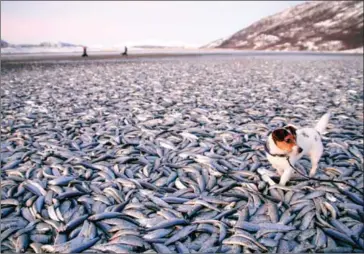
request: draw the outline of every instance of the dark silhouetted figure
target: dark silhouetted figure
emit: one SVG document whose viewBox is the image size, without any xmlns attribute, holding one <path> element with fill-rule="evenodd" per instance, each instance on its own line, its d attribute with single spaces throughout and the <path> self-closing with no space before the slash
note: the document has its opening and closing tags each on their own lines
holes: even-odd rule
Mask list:
<svg viewBox="0 0 364 254">
<path fill-rule="evenodd" d="M 83 46 L 83 53 L 82 57 L 88 57 L 87 51 L 87 47 L 85 46 Z"/>
<path fill-rule="evenodd" d="M 127 56 L 127 47 L 125 47 L 125 49 L 123 53 L 122 52 L 123 57 L 124 55 Z"/>
</svg>

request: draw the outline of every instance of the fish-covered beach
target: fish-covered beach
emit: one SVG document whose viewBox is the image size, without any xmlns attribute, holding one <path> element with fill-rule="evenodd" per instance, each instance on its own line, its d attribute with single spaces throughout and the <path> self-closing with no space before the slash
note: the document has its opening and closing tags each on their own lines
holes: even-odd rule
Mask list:
<svg viewBox="0 0 364 254">
<path fill-rule="evenodd" d="M 363 55 L 335 54 L 233 54 L 227 55 L 209 55 L 97 59 L 85 59 L 34 61 L 6 61 L 1 63 L 1 252 L 32 253 L 56 252 L 61 253 L 324 253 L 362 253 L 364 249 L 363 86 Z M 350 185 L 325 181 L 308 180 L 300 174 L 295 174 L 285 187 L 280 186 L 278 174 L 267 161 L 264 146 L 268 132 L 290 123 L 300 127 L 312 127 L 327 111 L 332 114 L 325 134 L 321 138 L 325 148 L 315 178 L 344 181 Z M 311 167 L 309 158 L 304 157 L 295 166 L 303 175 L 307 175 Z"/>
</svg>

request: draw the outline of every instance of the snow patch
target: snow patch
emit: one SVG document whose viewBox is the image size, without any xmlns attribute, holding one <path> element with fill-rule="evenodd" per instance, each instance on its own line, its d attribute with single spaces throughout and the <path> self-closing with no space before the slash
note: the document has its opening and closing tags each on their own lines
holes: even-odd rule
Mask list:
<svg viewBox="0 0 364 254">
<path fill-rule="evenodd" d="M 315 44 L 315 43 L 311 41 L 306 41 L 302 44 L 306 49 L 310 50 L 314 50 L 313 51 L 318 49 L 317 45 L 316 47 Z"/>
<path fill-rule="evenodd" d="M 332 27 L 334 25 L 338 24 L 338 21 L 334 21 L 330 19 L 323 21 L 313 24 L 315 25 L 312 26 L 317 27 L 323 27 L 327 28 L 328 27 Z"/>
<path fill-rule="evenodd" d="M 253 41 L 262 41 L 266 43 L 275 43 L 279 41 L 280 39 L 280 38 L 274 35 L 271 35 L 261 34 L 253 39 L 255 40 Z"/>
<path fill-rule="evenodd" d="M 237 43 L 236 42 L 235 46 L 238 47 L 244 46 L 248 44 L 248 42 L 246 41 L 241 41 Z"/>
<path fill-rule="evenodd" d="M 254 49 L 258 49 L 258 48 L 267 46 L 268 45 L 273 44 L 279 41 L 280 39 L 280 38 L 274 35 L 272 35 L 260 34 L 260 35 L 254 38 Z"/>
<path fill-rule="evenodd" d="M 303 27 L 293 27 L 295 28 L 291 28 L 290 31 L 295 33 L 296 32 L 302 31 L 303 29 Z"/>
<path fill-rule="evenodd" d="M 322 37 L 313 37 L 315 38 L 311 38 L 309 39 L 313 42 L 317 42 L 322 40 Z"/>
<path fill-rule="evenodd" d="M 322 43 L 318 45 L 321 51 L 322 50 L 327 50 L 331 51 L 336 50 L 341 50 L 344 46 L 342 42 L 343 41 L 336 40 L 334 41 L 330 41 L 323 43 Z"/>
<path fill-rule="evenodd" d="M 347 50 L 342 51 L 342 52 L 349 53 L 357 53 L 364 54 L 364 47 L 360 47 L 358 48 Z"/>
<path fill-rule="evenodd" d="M 345 14 L 346 18 L 350 18 L 358 16 L 363 14 L 363 11 L 357 10 L 353 10 L 353 11 L 346 13 Z"/>
<path fill-rule="evenodd" d="M 249 34 L 247 37 L 247 39 L 250 39 L 256 36 L 258 34 L 255 33 L 251 33 L 253 34 Z"/>
</svg>

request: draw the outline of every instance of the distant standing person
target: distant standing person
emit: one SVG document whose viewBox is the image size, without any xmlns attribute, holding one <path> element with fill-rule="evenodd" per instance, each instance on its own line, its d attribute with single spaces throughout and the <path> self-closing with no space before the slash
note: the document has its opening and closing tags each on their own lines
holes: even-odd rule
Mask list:
<svg viewBox="0 0 364 254">
<path fill-rule="evenodd" d="M 125 45 L 125 49 L 123 53 L 121 54 L 127 56 L 127 47 Z"/>
<path fill-rule="evenodd" d="M 83 46 L 83 53 L 82 57 L 88 57 L 87 51 L 87 47 L 85 46 Z"/>
</svg>

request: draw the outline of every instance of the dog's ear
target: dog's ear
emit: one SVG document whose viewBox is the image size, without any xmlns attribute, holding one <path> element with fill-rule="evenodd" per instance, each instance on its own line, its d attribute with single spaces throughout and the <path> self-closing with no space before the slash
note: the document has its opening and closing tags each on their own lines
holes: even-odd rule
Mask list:
<svg viewBox="0 0 364 254">
<path fill-rule="evenodd" d="M 272 132 L 272 137 L 274 141 L 283 141 L 286 136 L 287 136 L 288 132 L 287 130 L 283 129 L 277 129 Z"/>
<path fill-rule="evenodd" d="M 297 130 L 294 126 L 290 125 L 289 125 L 284 128 L 288 130 L 289 130 L 294 137 L 298 136 L 296 134 L 296 130 Z"/>
</svg>

